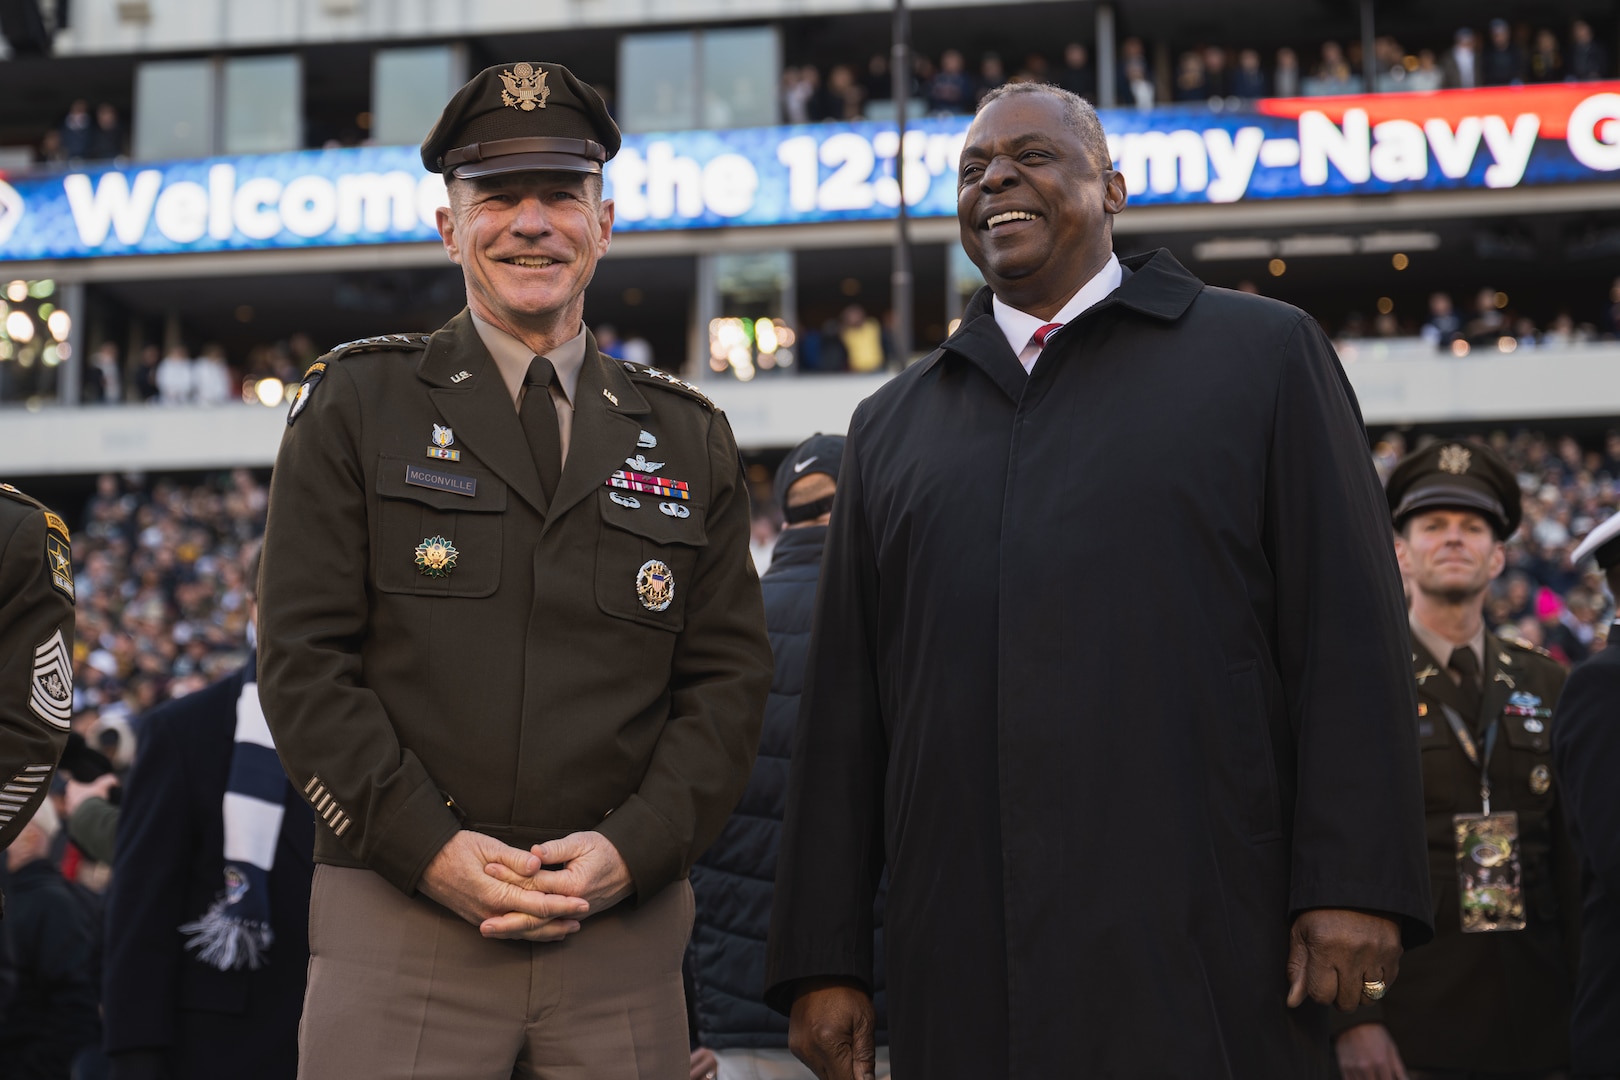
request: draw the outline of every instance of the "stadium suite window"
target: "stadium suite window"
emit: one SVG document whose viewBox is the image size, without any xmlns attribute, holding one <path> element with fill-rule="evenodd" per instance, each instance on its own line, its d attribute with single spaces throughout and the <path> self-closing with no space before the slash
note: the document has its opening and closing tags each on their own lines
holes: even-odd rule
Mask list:
<svg viewBox="0 0 1620 1080">
<path fill-rule="evenodd" d="M 372 138 L 381 146 L 420 144 L 437 120 L 446 102 L 467 79 L 465 51 L 456 45 L 413 48 L 379 49 L 375 56 L 372 85 Z"/>
<path fill-rule="evenodd" d="M 136 160 L 149 161 L 203 157 L 213 153 L 216 122 L 216 84 L 214 63 L 209 60 L 148 61 L 139 65 L 136 73 L 133 127 L 133 153 Z"/>
<path fill-rule="evenodd" d="M 765 126 L 779 122 L 775 90 L 780 70 L 779 34 L 774 26 L 702 31 L 626 35 L 620 39 L 618 120 L 623 130 L 632 133 Z"/>
<path fill-rule="evenodd" d="M 223 65 L 224 110 L 223 151 L 228 154 L 253 154 L 291 151 L 303 148 L 301 60 L 296 54 L 226 58 Z"/>
</svg>

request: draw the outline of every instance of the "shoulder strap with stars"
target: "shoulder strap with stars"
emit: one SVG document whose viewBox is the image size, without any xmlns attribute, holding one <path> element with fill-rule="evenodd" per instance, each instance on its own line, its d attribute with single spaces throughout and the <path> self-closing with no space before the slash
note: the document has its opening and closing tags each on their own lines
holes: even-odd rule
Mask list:
<svg viewBox="0 0 1620 1080">
<path fill-rule="evenodd" d="M 627 374 L 642 384 L 659 386 L 673 391 L 680 392 L 712 410 L 717 407 L 702 392 L 697 386 L 678 377 L 656 368 L 641 365 L 628 361 L 621 361 L 622 365 Z"/>
<path fill-rule="evenodd" d="M 414 334 L 390 334 L 359 339 L 339 345 L 321 357 L 305 372 L 288 413 L 287 424 L 291 427 L 302 412 L 323 378 L 328 364 L 362 353 L 389 351 L 415 352 L 425 349 L 431 339 L 428 335 Z"/>
</svg>

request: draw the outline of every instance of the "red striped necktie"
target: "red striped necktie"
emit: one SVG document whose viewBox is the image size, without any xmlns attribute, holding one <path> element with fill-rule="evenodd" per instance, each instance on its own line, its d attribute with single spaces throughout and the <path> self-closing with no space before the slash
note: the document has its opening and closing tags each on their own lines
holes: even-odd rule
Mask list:
<svg viewBox="0 0 1620 1080">
<path fill-rule="evenodd" d="M 1033 334 L 1032 339 L 1036 345 L 1043 348 L 1050 335 L 1065 324 L 1055 322 L 1046 324 L 1038 328 Z"/>
</svg>

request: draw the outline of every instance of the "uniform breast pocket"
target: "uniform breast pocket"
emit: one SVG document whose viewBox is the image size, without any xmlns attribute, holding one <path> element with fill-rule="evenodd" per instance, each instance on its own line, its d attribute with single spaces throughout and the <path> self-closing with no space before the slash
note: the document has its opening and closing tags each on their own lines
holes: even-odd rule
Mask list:
<svg viewBox="0 0 1620 1080">
<path fill-rule="evenodd" d="M 673 632 L 681 630 L 699 552 L 707 544 L 702 507 L 683 501 L 669 502 L 650 495 L 603 488 L 597 496 L 602 523 L 597 553 L 596 594 L 600 610 L 609 615 Z"/>
<path fill-rule="evenodd" d="M 1535 714 L 1525 716 L 1506 714 L 1501 719 L 1504 740 L 1511 749 L 1511 755 L 1496 754 L 1501 766 L 1493 762 L 1493 776 L 1503 767 L 1511 769 L 1511 778 L 1505 777 L 1513 786 L 1513 805 L 1526 810 L 1547 810 L 1554 801 L 1550 728 L 1550 710 L 1535 710 Z M 1499 787 L 1503 780 L 1494 780 Z"/>
<path fill-rule="evenodd" d="M 373 534 L 372 564 L 376 586 L 382 592 L 445 597 L 476 598 L 492 595 L 499 586 L 506 487 L 501 480 L 482 470 L 463 468 L 449 470 L 433 468 L 402 459 L 384 456 L 379 463 L 376 486 L 380 501 L 377 526 Z"/>
</svg>

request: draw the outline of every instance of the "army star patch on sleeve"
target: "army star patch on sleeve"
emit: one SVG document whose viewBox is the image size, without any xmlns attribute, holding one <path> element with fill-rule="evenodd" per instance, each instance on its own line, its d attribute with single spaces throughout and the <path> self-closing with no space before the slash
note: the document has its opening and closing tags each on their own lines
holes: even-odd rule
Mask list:
<svg viewBox="0 0 1620 1080">
<path fill-rule="evenodd" d="M 30 706 L 34 712 L 49 723 L 61 729 L 67 729 L 72 712 L 72 677 L 71 660 L 60 629 L 50 638 L 35 649 L 30 700 Z"/>
<path fill-rule="evenodd" d="M 65 523 L 56 514 L 47 512 L 47 529 L 45 547 L 45 558 L 52 585 L 72 602 L 76 602 L 69 534 Z"/>
</svg>

